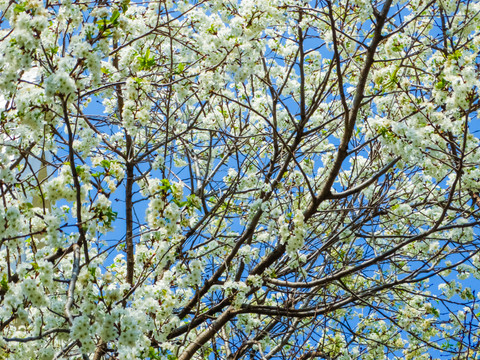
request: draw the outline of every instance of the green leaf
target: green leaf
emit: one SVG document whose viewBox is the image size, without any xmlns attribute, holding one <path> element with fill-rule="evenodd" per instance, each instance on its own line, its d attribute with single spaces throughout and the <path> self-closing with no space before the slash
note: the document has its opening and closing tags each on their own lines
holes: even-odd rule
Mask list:
<svg viewBox="0 0 480 360">
<path fill-rule="evenodd" d="M 25 11 L 26 10 L 25 8 L 25 4 L 23 3 L 19 4 L 18 4 L 14 7 L 13 12 L 17 14 Z"/>
<path fill-rule="evenodd" d="M 164 186 L 169 189 L 171 188 L 171 185 L 168 179 L 162 179 L 161 182 L 163 185 Z"/>
<path fill-rule="evenodd" d="M 33 208 L 33 204 L 29 202 L 27 202 L 23 203 L 20 207 L 22 209 L 27 209 L 25 210 L 31 209 Z"/>
<path fill-rule="evenodd" d="M 449 59 L 454 60 L 459 60 L 462 56 L 462 52 L 460 50 L 456 50 L 456 51 L 448 56 Z"/>
<path fill-rule="evenodd" d="M 174 203 L 178 206 L 181 207 L 185 206 L 188 202 L 189 201 L 180 201 L 176 199 L 173 199 Z"/>
<path fill-rule="evenodd" d="M 438 90 L 443 90 L 447 87 L 449 83 L 445 78 L 441 78 L 434 87 Z"/>
<path fill-rule="evenodd" d="M 120 15 L 120 12 L 117 10 L 115 10 L 112 14 L 111 18 L 110 19 L 110 23 L 115 26 L 118 25 L 118 19 Z"/>
<path fill-rule="evenodd" d="M 150 50 L 148 47 L 144 55 L 139 57 L 138 60 L 140 64 L 140 70 L 147 70 L 154 66 L 156 63 L 154 56 L 150 56 Z"/>
<path fill-rule="evenodd" d="M 209 33 L 213 35 L 217 35 L 218 32 L 217 29 L 214 24 L 210 24 L 212 25 L 205 31 L 208 33 Z"/>
<path fill-rule="evenodd" d="M 9 289 L 8 284 L 7 274 L 3 274 L 2 280 L 0 282 L 1 288 L 3 291 L 7 291 Z"/>
<path fill-rule="evenodd" d="M 183 72 L 185 68 L 185 64 L 184 63 L 180 63 L 177 65 L 177 69 L 176 74 L 180 74 L 183 73 Z"/>
</svg>

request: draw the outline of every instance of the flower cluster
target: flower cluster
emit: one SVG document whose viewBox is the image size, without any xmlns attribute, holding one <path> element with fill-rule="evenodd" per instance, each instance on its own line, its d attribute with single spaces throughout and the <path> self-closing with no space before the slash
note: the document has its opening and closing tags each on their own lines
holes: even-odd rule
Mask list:
<svg viewBox="0 0 480 360">
<path fill-rule="evenodd" d="M 22 291 L 25 297 L 30 301 L 31 301 L 34 306 L 38 307 L 45 306 L 47 303 L 46 296 L 43 289 L 40 288 L 38 283 L 33 279 L 27 279 L 22 282 Z"/>
<path fill-rule="evenodd" d="M 45 84 L 45 92 L 46 96 L 51 97 L 55 95 L 64 95 L 68 97 L 73 98 L 71 95 L 75 94 L 76 89 L 76 85 L 74 80 L 67 72 L 63 71 L 59 71 L 51 75 L 46 79 Z"/>
<path fill-rule="evenodd" d="M 300 210 L 296 210 L 292 220 L 292 225 L 293 229 L 286 242 L 286 246 L 288 254 L 294 254 L 297 250 L 301 249 L 304 244 L 306 230 L 305 225 L 303 212 Z"/>
<path fill-rule="evenodd" d="M 378 359 L 401 355 L 408 359 L 426 359 L 431 346 L 451 357 L 454 351 L 448 341 L 454 338 L 461 350 L 479 342 L 474 285 L 480 277 L 478 215 L 480 183 L 480 142 L 477 131 L 479 101 L 480 1 L 410 1 L 401 4 L 358 0 L 317 3 L 305 0 L 174 1 L 138 2 L 115 0 L 108 3 L 26 0 L 0 2 L 0 70 L 0 359 L 97 357 L 101 353 L 120 359 L 221 358 L 255 356 L 260 358 L 303 357 L 321 350 L 325 357 L 340 359 Z"/>
</svg>

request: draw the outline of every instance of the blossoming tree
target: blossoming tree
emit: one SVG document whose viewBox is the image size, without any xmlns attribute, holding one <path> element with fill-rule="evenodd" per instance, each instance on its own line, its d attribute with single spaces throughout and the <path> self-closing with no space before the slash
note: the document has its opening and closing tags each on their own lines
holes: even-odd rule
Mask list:
<svg viewBox="0 0 480 360">
<path fill-rule="evenodd" d="M 71 1 L 1 0 L 0 89 L 0 359 L 384 359 L 477 358 L 479 343 L 478 297 L 474 290 L 480 278 L 480 192 L 479 107 L 480 1 L 246 0 Z"/>
</svg>

